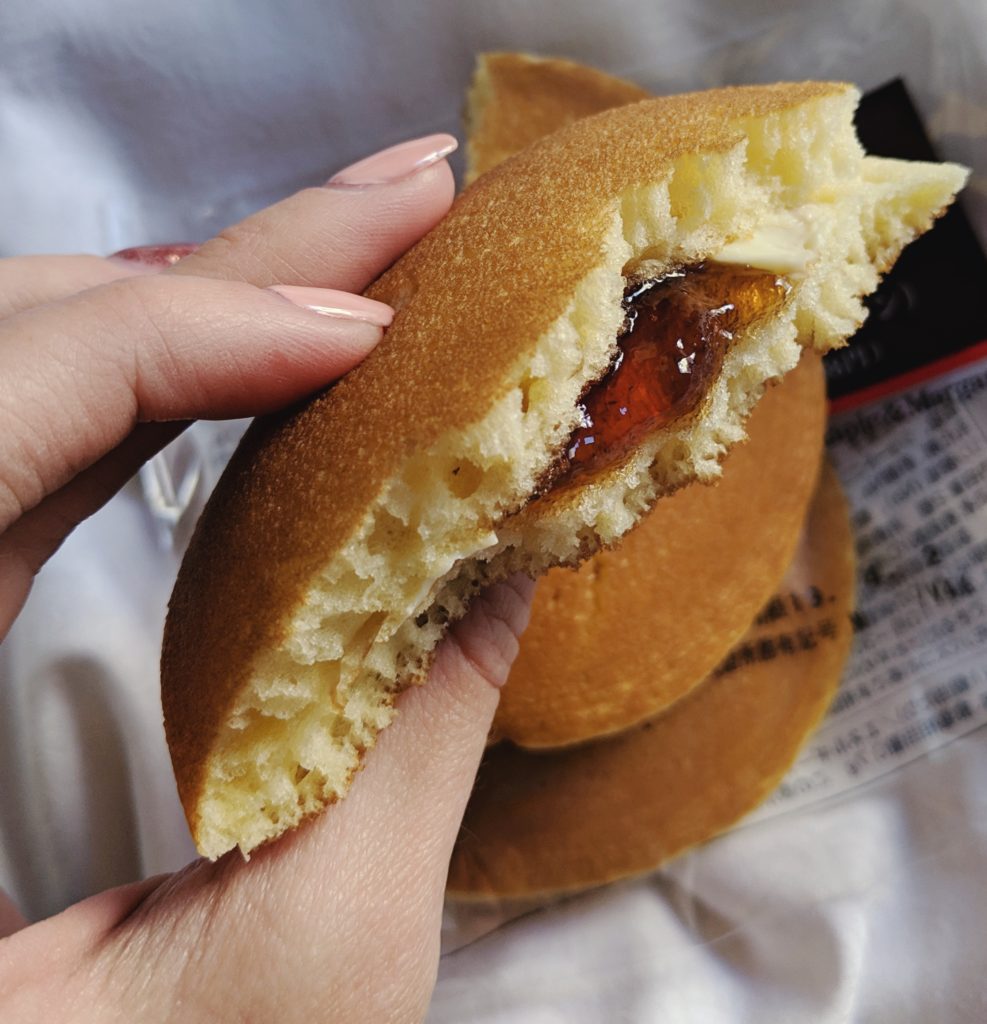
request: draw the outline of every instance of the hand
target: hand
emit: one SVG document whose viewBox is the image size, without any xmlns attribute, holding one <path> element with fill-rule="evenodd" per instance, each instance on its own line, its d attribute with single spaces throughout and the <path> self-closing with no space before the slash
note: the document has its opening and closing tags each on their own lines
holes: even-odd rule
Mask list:
<svg viewBox="0 0 987 1024">
<path fill-rule="evenodd" d="M 0 997 L 3 1021 L 102 1020 L 413 1021 L 423 1017 L 434 982 L 447 863 L 493 713 L 527 617 L 531 583 L 516 580 L 489 590 L 442 644 L 429 683 L 402 696 L 396 722 L 384 732 L 347 800 L 245 862 L 236 854 L 91 897 L 49 920 L 28 927 L 11 903 L 0 899 Z M 347 371 L 378 342 L 391 311 L 354 296 L 445 213 L 454 191 L 442 136 L 389 150 L 348 169 L 323 188 L 308 189 L 238 224 L 164 272 L 95 257 L 34 257 L 0 263 L 0 637 L 17 614 L 38 568 L 77 523 L 96 509 L 189 419 L 257 414 L 300 398 Z"/>
</svg>

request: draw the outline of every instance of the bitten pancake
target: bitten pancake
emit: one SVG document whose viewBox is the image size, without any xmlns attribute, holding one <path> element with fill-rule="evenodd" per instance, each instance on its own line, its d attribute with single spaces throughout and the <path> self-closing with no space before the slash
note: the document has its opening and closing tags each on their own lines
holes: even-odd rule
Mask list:
<svg viewBox="0 0 987 1024">
<path fill-rule="evenodd" d="M 502 743 L 485 754 L 452 859 L 448 882 L 450 896 L 470 899 L 532 897 L 581 889 L 642 873 L 725 830 L 769 796 L 824 713 L 835 692 L 853 638 L 850 623 L 854 585 L 853 545 L 845 502 L 832 470 L 825 468 L 796 557 L 770 609 L 708 681 L 658 717 L 615 737 L 564 751 L 532 753 Z M 611 665 L 619 667 L 640 638 L 635 632 L 596 631 L 594 640 L 608 651 Z"/>
<path fill-rule="evenodd" d="M 802 345 L 826 349 L 842 343 L 864 318 L 862 299 L 908 241 L 930 225 L 965 179 L 962 168 L 865 157 L 852 130 L 857 91 L 845 84 L 809 82 L 724 89 L 644 101 L 582 119 L 540 140 L 481 177 L 457 199 L 449 215 L 367 291 L 398 310 L 382 344 L 343 381 L 299 408 L 256 422 L 233 457 L 195 532 L 173 593 L 163 646 L 162 696 L 167 736 L 181 797 L 199 850 L 213 858 L 238 845 L 244 852 L 283 832 L 343 794 L 404 687 L 424 679 L 437 642 L 483 584 L 519 570 L 537 574 L 615 543 L 659 497 L 695 479 L 711 480 L 767 382 L 795 367 Z"/>
<path fill-rule="evenodd" d="M 801 532 L 823 446 L 825 398 L 821 365 L 806 353 L 799 367 L 757 405 L 747 425 L 748 442 L 733 449 L 723 465 L 723 481 L 712 487 L 694 483 L 661 501 L 615 551 L 600 552 L 574 574 L 556 568 L 541 582 L 519 656 L 502 695 L 491 739 L 504 738 L 527 748 L 560 747 L 615 732 L 656 714 L 702 681 L 746 630 L 785 572 Z M 639 87 L 572 62 L 511 53 L 481 55 L 470 96 L 469 175 L 485 172 L 539 137 L 580 117 L 646 97 Z M 629 646 L 617 672 L 595 641 L 600 632 L 632 629 L 655 640 Z"/>
<path fill-rule="evenodd" d="M 492 734 L 528 748 L 564 746 L 617 731 L 656 714 L 703 680 L 744 632 L 789 565 L 815 483 L 815 470 L 822 452 L 825 404 L 821 366 L 803 364 L 786 377 L 779 391 L 769 391 L 749 419 L 747 444 L 734 448 L 723 465 L 723 480 L 714 487 L 693 484 L 660 502 L 615 551 L 600 552 L 573 574 L 553 569 L 541 583 L 521 650 L 501 699 Z M 583 116 L 647 97 L 639 87 L 570 61 L 512 53 L 481 55 L 469 101 L 469 178 L 482 174 L 539 137 Z M 617 679 L 594 641 L 600 626 L 597 619 L 616 631 L 641 626 L 641 633 L 668 641 L 632 646 Z M 688 608 L 689 629 L 682 629 L 682 608 Z"/>
</svg>

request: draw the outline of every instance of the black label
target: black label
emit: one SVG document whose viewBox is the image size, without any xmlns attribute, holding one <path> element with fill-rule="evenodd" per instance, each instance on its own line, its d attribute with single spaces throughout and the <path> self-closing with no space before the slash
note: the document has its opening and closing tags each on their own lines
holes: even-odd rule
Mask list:
<svg viewBox="0 0 987 1024">
<path fill-rule="evenodd" d="M 915 369 L 987 339 L 987 259 L 958 200 L 928 233 L 906 248 L 901 257 L 875 293 L 867 301 L 870 316 L 847 348 L 830 353 L 825 360 L 829 396 L 836 399 Z M 857 115 L 857 131 L 866 150 L 873 155 L 921 160 L 938 160 L 902 80 L 896 80 L 864 96 Z"/>
</svg>

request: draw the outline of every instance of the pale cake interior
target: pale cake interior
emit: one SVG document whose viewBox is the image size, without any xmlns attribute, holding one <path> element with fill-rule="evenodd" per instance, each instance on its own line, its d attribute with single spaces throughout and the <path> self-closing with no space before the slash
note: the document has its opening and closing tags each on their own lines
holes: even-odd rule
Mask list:
<svg viewBox="0 0 987 1024">
<path fill-rule="evenodd" d="M 851 126 L 856 93 L 848 89 L 742 126 L 748 139 L 726 152 L 688 156 L 672 166 L 666 179 L 628 193 L 614 204 L 612 225 L 597 266 L 585 277 L 562 315 L 509 374 L 500 399 L 482 420 L 410 458 L 400 475 L 388 482 L 341 553 L 317 576 L 291 619 L 282 645 L 258 658 L 208 761 L 195 825 L 199 850 L 213 858 L 236 846 L 246 853 L 344 794 L 363 754 L 393 715 L 393 695 L 423 675 L 436 643 L 481 585 L 519 569 L 535 574 L 617 541 L 660 495 L 691 479 L 714 480 L 727 447 L 744 437 L 744 420 L 768 381 L 792 370 L 804 343 L 827 349 L 842 343 L 865 318 L 860 297 L 870 292 L 904 245 L 927 227 L 962 185 L 965 171 L 955 166 L 908 163 L 864 156 Z M 526 502 L 577 422 L 577 402 L 587 385 L 604 374 L 614 354 L 626 280 L 639 275 L 655 276 L 708 259 L 743 263 L 782 273 L 793 287 L 782 311 L 738 334 L 700 413 L 655 434 L 627 463 L 561 501 Z"/>
</svg>

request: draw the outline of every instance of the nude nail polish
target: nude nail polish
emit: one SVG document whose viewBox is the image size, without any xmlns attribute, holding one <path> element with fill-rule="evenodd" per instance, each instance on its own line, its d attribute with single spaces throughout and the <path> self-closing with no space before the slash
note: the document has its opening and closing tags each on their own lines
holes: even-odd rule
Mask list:
<svg viewBox="0 0 987 1024">
<path fill-rule="evenodd" d="M 338 290 L 308 287 L 275 285 L 268 288 L 295 304 L 324 316 L 363 321 L 382 328 L 390 325 L 395 312 L 389 305 L 358 295 Z"/>
<path fill-rule="evenodd" d="M 385 184 L 403 179 L 419 172 L 443 160 L 459 146 L 457 140 L 449 134 L 440 133 L 404 142 L 369 156 L 341 170 L 328 181 L 326 186 L 343 188 Z"/>
</svg>

